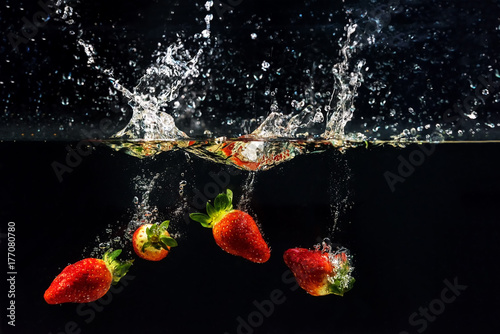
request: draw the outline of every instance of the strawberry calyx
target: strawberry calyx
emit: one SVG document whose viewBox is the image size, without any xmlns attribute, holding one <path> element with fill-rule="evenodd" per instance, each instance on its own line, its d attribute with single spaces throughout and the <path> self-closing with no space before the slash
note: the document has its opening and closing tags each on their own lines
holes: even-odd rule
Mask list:
<svg viewBox="0 0 500 334">
<path fill-rule="evenodd" d="M 105 253 L 103 257 L 103 261 L 105 262 L 106 266 L 112 275 L 112 283 L 113 285 L 117 284 L 122 277 L 126 275 L 133 262 L 133 260 L 122 261 L 118 261 L 116 258 L 121 254 L 122 250 L 120 249 L 113 251 L 109 250 Z"/>
<path fill-rule="evenodd" d="M 353 268 L 350 261 L 350 257 L 345 249 L 344 250 L 340 250 L 334 253 L 328 253 L 329 259 L 333 269 L 332 273 L 328 277 L 328 286 L 327 288 L 329 292 L 336 295 L 343 296 L 347 292 L 352 289 L 355 282 L 355 280 L 351 275 Z"/>
<path fill-rule="evenodd" d="M 169 225 L 169 221 L 167 220 L 160 224 L 153 224 L 146 228 L 146 234 L 148 239 L 143 245 L 141 251 L 144 252 L 146 248 L 151 247 L 155 248 L 155 249 L 159 250 L 163 249 L 168 250 L 172 247 L 176 247 L 178 244 L 174 238 L 164 235 L 167 230 Z"/>
<path fill-rule="evenodd" d="M 200 223 L 204 227 L 208 228 L 212 228 L 216 224 L 227 214 L 233 210 L 232 200 L 233 198 L 233 194 L 231 190 L 227 189 L 225 193 L 218 194 L 215 199 L 213 205 L 209 202 L 207 202 L 206 207 L 207 214 L 199 213 L 191 213 L 190 216 L 191 219 Z"/>
</svg>

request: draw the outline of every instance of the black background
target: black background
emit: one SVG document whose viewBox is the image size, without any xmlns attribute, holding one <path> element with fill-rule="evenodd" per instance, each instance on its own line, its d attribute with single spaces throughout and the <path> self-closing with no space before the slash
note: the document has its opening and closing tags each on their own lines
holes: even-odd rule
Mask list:
<svg viewBox="0 0 500 334">
<path fill-rule="evenodd" d="M 139 160 L 100 146 L 59 183 L 51 166 L 54 161 L 64 162 L 67 143 L 3 143 L 1 170 L 2 234 L 10 220 L 16 222 L 16 328 L 8 327 L 2 316 L 2 328 L 8 333 L 60 333 L 69 321 L 74 321 L 82 333 L 157 331 L 168 333 L 237 333 L 238 317 L 245 319 L 257 309 L 252 302 L 269 299 L 272 290 L 279 289 L 285 298 L 257 328 L 253 328 L 254 333 L 399 333 L 404 330 L 414 334 L 424 327 L 409 324 L 410 315 L 440 298 L 446 279 L 468 287 L 425 329 L 426 333 L 498 331 L 499 294 L 497 280 L 499 178 L 498 174 L 498 146 L 494 144 L 442 144 L 402 183 L 397 183 L 395 192 L 391 192 L 384 177 L 386 171 L 397 173 L 400 156 L 406 159 L 419 147 L 353 149 L 343 155 L 333 151 L 298 158 L 268 171 L 257 174 L 249 205 L 250 211 L 257 219 L 272 249 L 270 262 L 260 265 L 223 253 L 214 243 L 210 231 L 194 223 L 187 224 L 173 213 L 183 201 L 177 192 L 180 179 L 188 180 L 184 197 L 191 203 L 196 189 L 202 190 L 213 180 L 208 173 L 218 173 L 222 167 L 194 157 L 188 162 L 183 152 L 167 152 L 152 160 Z M 120 235 L 133 214 L 132 198 L 142 194 L 134 188 L 133 177 L 148 176 L 161 173 L 149 203 L 158 206 L 161 218 L 172 219 L 172 229 L 178 233 L 179 246 L 161 263 L 151 263 L 137 259 L 121 292 L 115 294 L 92 320 L 86 305 L 78 314 L 76 304 L 55 306 L 44 303 L 43 293 L 57 273 L 66 265 L 87 256 L 109 223 L 113 225 L 113 235 Z M 354 256 L 356 285 L 344 296 L 311 297 L 301 290 L 292 290 L 294 283 L 287 279 L 282 253 L 290 247 L 310 247 L 323 237 L 331 237 L 333 242 L 348 247 Z M 336 233 L 330 234 L 332 221 L 329 203 L 346 190 L 350 192 L 351 208 L 342 215 Z M 244 187 L 247 171 L 231 177 L 229 185 L 238 200 L 245 193 Z M 2 254 L 6 254 L 5 239 L 2 239 Z M 2 294 L 2 309 L 6 299 L 5 290 Z M 189 205 L 185 211 L 196 209 Z M 236 171 L 228 166 L 225 171 Z"/>
</svg>

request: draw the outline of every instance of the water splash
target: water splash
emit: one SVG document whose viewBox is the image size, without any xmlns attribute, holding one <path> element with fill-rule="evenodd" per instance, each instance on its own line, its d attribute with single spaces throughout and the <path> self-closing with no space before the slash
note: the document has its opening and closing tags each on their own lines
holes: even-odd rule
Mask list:
<svg viewBox="0 0 500 334">
<path fill-rule="evenodd" d="M 114 88 L 124 94 L 129 100 L 129 104 L 133 110 L 133 115 L 127 126 L 115 134 L 112 138 L 151 140 L 168 140 L 184 138 L 188 136 L 176 127 L 174 117 L 161 109 L 169 106 L 169 103 L 177 98 L 180 88 L 188 77 L 196 77 L 200 74 L 197 65 L 199 58 L 202 53 L 201 48 L 193 57 L 184 47 L 183 43 L 179 42 L 176 44 L 170 45 L 165 52 L 157 51 L 154 56 L 156 60 L 146 71 L 145 75 L 141 77 L 137 85 L 131 93 L 116 80 L 111 79 Z"/>
<path fill-rule="evenodd" d="M 350 72 L 350 65 L 351 59 L 356 52 L 361 48 L 361 44 L 351 38 L 352 34 L 356 31 L 357 25 L 350 22 L 345 28 L 347 34 L 345 41 L 339 53 L 343 60 L 334 65 L 332 71 L 335 82 L 332 96 L 329 103 L 326 108 L 329 113 L 327 119 L 326 129 L 323 135 L 324 138 L 330 139 L 343 138 L 345 126 L 352 119 L 355 109 L 354 101 L 357 95 L 357 91 L 363 81 L 362 69 L 365 63 L 365 60 L 360 60 L 355 64 L 353 69 Z"/>
</svg>

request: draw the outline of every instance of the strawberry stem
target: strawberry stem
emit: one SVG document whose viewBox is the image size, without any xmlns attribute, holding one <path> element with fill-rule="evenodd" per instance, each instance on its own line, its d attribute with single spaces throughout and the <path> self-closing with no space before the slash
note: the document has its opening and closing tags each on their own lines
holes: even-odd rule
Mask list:
<svg viewBox="0 0 500 334">
<path fill-rule="evenodd" d="M 176 240 L 169 236 L 164 235 L 167 230 L 169 225 L 169 221 L 167 220 L 162 223 L 158 225 L 157 223 L 147 228 L 146 229 L 146 233 L 148 238 L 147 242 L 143 244 L 142 249 L 143 253 L 147 247 L 153 247 L 158 250 L 163 249 L 168 250 L 172 247 L 178 246 Z"/>
<path fill-rule="evenodd" d="M 344 251 L 330 257 L 332 264 L 334 267 L 334 273 L 328 279 L 329 282 L 328 287 L 329 292 L 336 295 L 343 296 L 347 292 L 352 289 L 355 282 L 355 280 L 351 275 L 353 269 L 350 262 L 350 258 Z"/>
<path fill-rule="evenodd" d="M 225 193 L 220 194 L 215 198 L 213 206 L 210 202 L 207 202 L 206 207 L 207 214 L 199 213 L 191 213 L 190 218 L 195 221 L 199 222 L 202 226 L 207 228 L 211 228 L 222 219 L 225 215 L 233 210 L 232 199 L 233 201 L 233 194 L 231 190 L 227 189 Z"/>
<path fill-rule="evenodd" d="M 119 249 L 114 251 L 109 250 L 104 254 L 103 259 L 108 269 L 111 273 L 113 277 L 112 285 L 114 285 L 119 282 L 120 279 L 127 274 L 128 271 L 134 260 L 120 261 L 116 260 L 123 250 Z"/>
</svg>

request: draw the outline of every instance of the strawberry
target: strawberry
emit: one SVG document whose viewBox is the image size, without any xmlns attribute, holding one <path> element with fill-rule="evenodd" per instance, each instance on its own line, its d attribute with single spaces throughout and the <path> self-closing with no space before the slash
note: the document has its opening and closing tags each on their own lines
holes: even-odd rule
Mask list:
<svg viewBox="0 0 500 334">
<path fill-rule="evenodd" d="M 221 155 L 225 162 L 233 165 L 238 168 L 252 171 L 269 169 L 272 166 L 291 159 L 295 156 L 288 146 L 280 146 L 275 143 L 267 143 L 255 141 L 252 141 L 253 136 L 250 135 L 246 136 L 238 137 L 238 141 L 224 143 L 220 149 Z M 260 153 L 262 154 L 249 154 L 256 151 L 268 152 L 266 154 Z"/>
<path fill-rule="evenodd" d="M 109 251 L 105 253 L 103 259 L 87 258 L 67 266 L 53 281 L 47 290 L 45 291 L 44 298 L 48 304 L 75 303 L 86 303 L 94 301 L 100 298 L 106 294 L 112 284 L 115 284 L 125 275 L 132 264 L 132 261 L 119 262 L 115 259 L 120 255 L 121 250 L 116 250 L 112 252 Z"/>
<path fill-rule="evenodd" d="M 245 160 L 240 154 L 236 154 L 240 152 L 244 144 L 242 143 L 233 142 L 229 143 L 226 143 L 220 151 L 225 155 L 225 159 L 226 159 L 232 164 L 242 169 L 253 171 L 258 170 L 260 166 L 259 162 Z"/>
<path fill-rule="evenodd" d="M 132 237 L 133 247 L 136 254 L 142 258 L 151 261 L 159 261 L 167 256 L 171 247 L 177 246 L 177 242 L 171 237 L 167 230 L 170 221 L 164 221 L 161 225 L 155 224 L 145 224 L 136 229 Z"/>
<path fill-rule="evenodd" d="M 226 193 L 222 193 L 217 196 L 214 201 L 214 205 L 207 203 L 206 208 L 208 214 L 196 213 L 190 214 L 190 218 L 198 222 L 203 226 L 208 228 L 212 228 L 214 239 L 218 246 L 228 253 L 242 257 L 256 263 L 265 263 L 270 257 L 270 250 L 253 218 L 248 214 L 239 210 L 233 210 L 232 200 L 233 195 L 231 190 L 227 189 Z"/>
<path fill-rule="evenodd" d="M 318 245 L 314 250 L 299 248 L 288 249 L 284 254 L 284 260 L 286 264 L 291 270 L 295 277 L 300 287 L 313 296 L 321 296 L 331 294 L 342 295 L 353 287 L 355 280 L 351 275 L 352 269 L 350 262 L 350 258 L 347 254 L 345 249 L 332 253 L 329 248 L 320 250 Z"/>
</svg>

